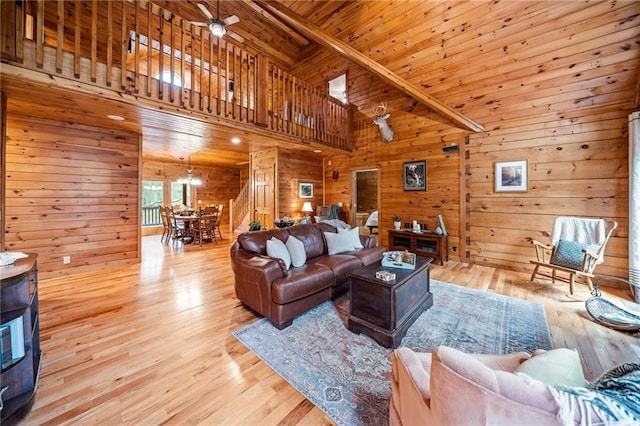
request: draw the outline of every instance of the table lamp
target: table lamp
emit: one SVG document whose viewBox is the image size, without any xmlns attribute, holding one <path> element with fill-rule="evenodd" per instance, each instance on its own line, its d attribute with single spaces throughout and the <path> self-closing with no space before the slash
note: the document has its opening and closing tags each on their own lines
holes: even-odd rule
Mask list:
<svg viewBox="0 0 640 426">
<path fill-rule="evenodd" d="M 304 202 L 302 208 L 302 212 L 305 213 L 305 223 L 311 223 L 310 217 L 310 213 L 313 212 L 313 209 L 311 205 L 311 202 Z"/>
</svg>

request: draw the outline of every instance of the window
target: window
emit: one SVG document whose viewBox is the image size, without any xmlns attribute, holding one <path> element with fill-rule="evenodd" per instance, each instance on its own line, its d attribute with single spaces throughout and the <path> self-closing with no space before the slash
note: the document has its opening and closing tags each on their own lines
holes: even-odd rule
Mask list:
<svg viewBox="0 0 640 426">
<path fill-rule="evenodd" d="M 152 181 L 142 180 L 142 226 L 156 226 L 162 224 L 161 220 L 159 207 L 163 204 L 163 190 L 164 186 L 162 181 Z"/>
<path fill-rule="evenodd" d="M 171 205 L 179 205 L 183 204 L 187 207 L 191 205 L 191 185 L 189 184 L 182 184 L 176 181 L 171 183 L 171 194 L 170 192 Z"/>
<path fill-rule="evenodd" d="M 329 91 L 329 95 L 337 99 L 346 104 L 348 102 L 347 93 L 347 77 L 346 72 L 328 81 Z"/>
</svg>

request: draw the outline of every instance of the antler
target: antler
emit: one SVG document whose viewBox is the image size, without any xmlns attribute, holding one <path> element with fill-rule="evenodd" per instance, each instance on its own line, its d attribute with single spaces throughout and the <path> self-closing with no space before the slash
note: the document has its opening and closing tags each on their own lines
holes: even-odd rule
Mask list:
<svg viewBox="0 0 640 426">
<path fill-rule="evenodd" d="M 373 107 L 373 111 L 375 115 L 379 117 L 385 114 L 387 107 L 387 106 L 386 102 L 381 102 L 380 104 Z"/>
</svg>

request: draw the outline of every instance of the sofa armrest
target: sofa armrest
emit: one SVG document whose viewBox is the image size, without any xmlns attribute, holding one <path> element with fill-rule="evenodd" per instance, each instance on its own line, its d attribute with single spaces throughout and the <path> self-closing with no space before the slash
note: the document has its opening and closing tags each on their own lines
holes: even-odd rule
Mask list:
<svg viewBox="0 0 640 426">
<path fill-rule="evenodd" d="M 231 253 L 230 257 L 232 270 L 234 274 L 234 285 L 237 297 L 245 304 L 264 316 L 270 316 L 271 302 L 271 286 L 273 281 L 286 275 L 278 261 L 267 256 L 261 255 L 244 250 L 240 248 L 236 241 L 231 248 Z"/>
</svg>

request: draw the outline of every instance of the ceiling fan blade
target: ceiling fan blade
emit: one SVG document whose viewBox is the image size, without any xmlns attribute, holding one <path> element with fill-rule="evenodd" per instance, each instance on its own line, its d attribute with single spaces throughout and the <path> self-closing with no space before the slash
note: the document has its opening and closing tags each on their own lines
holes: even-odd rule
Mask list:
<svg viewBox="0 0 640 426">
<path fill-rule="evenodd" d="M 190 21 L 191 24 L 196 26 L 203 27 L 208 27 L 209 25 L 209 23 L 200 22 L 196 22 Z"/>
<path fill-rule="evenodd" d="M 225 25 L 231 25 L 236 23 L 240 21 L 240 18 L 235 15 L 231 15 L 225 19 L 224 20 Z"/>
<path fill-rule="evenodd" d="M 211 20 L 215 19 L 214 18 L 212 14 L 211 14 L 203 3 L 200 3 L 197 5 L 206 16 Z"/>
<path fill-rule="evenodd" d="M 244 42 L 244 38 L 238 34 L 231 31 L 227 30 L 226 34 L 234 39 L 239 42 L 242 43 Z"/>
</svg>

